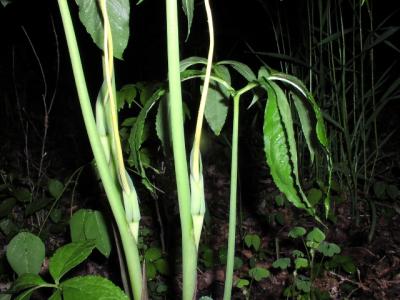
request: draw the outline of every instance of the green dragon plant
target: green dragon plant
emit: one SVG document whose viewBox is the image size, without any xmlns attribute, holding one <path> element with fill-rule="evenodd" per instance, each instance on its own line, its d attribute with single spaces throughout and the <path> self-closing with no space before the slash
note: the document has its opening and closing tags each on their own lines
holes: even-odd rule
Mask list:
<svg viewBox="0 0 400 300">
<path fill-rule="evenodd" d="M 192 300 L 196 294 L 197 257 L 205 210 L 204 188 L 200 147 L 203 117 L 218 136 L 226 120 L 228 109 L 223 99 L 233 99 L 233 116 L 229 229 L 226 277 L 224 299 L 231 299 L 236 228 L 236 217 L 240 100 L 242 95 L 257 89 L 251 105 L 260 99 L 260 91 L 268 96 L 264 116 L 264 148 L 267 162 L 276 185 L 296 207 L 303 209 L 318 220 L 316 208 L 310 204 L 301 187 L 299 176 L 295 136 L 289 98 L 294 101 L 311 158 L 316 150 L 311 138 L 312 132 L 316 132 L 317 139 L 326 155 L 328 163 L 330 187 L 331 162 L 326 134 L 320 110 L 312 95 L 298 79 L 292 76 L 263 67 L 258 71 L 258 76 L 245 64 L 234 61 L 223 61 L 212 64 L 214 43 L 212 19 L 209 2 L 205 1 L 210 37 L 208 59 L 193 57 L 180 61 L 178 13 L 177 0 L 166 0 L 168 73 L 168 89 L 162 85 L 157 88 L 143 107 L 132 130 L 130 147 L 141 175 L 145 176 L 139 152 L 147 113 L 161 97 L 167 96 L 170 114 L 170 123 L 182 234 L 183 300 Z M 113 57 L 121 58 L 129 37 L 129 1 L 104 0 L 94 1 L 77 0 L 80 10 L 80 17 L 95 42 L 103 51 L 103 82 L 96 104 L 96 122 L 92 110 L 71 18 L 66 0 L 58 0 L 84 120 L 100 177 L 103 183 L 116 222 L 125 256 L 133 296 L 136 300 L 144 298 L 146 289 L 137 246 L 139 231 L 140 213 L 138 199 L 134 185 L 125 168 L 118 126 L 117 101 L 114 78 Z M 186 156 L 181 82 L 199 77 L 204 80 L 198 113 L 195 136 L 190 158 L 190 172 Z M 194 0 L 181 1 L 188 23 L 188 37 L 193 17 Z M 231 86 L 231 77 L 229 69 L 233 69 L 248 82 L 244 87 L 236 89 Z M 326 215 L 329 210 L 329 187 L 325 204 Z M 206 66 L 205 71 L 196 69 L 195 65 Z M 313 125 L 308 115 L 312 113 L 316 121 Z M 307 111 L 305 103 L 311 108 L 311 112 Z M 282 87 L 288 88 L 286 94 Z"/>
</svg>

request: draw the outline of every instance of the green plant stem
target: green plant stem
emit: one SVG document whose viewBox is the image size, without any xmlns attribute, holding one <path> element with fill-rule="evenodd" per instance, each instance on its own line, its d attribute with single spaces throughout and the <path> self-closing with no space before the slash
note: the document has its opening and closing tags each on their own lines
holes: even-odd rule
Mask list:
<svg viewBox="0 0 400 300">
<path fill-rule="evenodd" d="M 175 170 L 175 174 L 176 178 L 182 236 L 182 252 L 183 274 L 183 290 L 182 292 L 183 300 L 192 300 L 195 294 L 197 274 L 197 253 L 193 231 L 193 225 L 191 216 L 190 201 L 190 193 L 188 172 L 183 123 L 182 100 L 179 61 L 179 31 L 177 11 L 177 0 L 166 0 L 167 32 L 168 75 L 169 83 L 169 100 L 171 116 L 170 117 Z"/>
<path fill-rule="evenodd" d="M 126 220 L 120 192 L 111 176 L 97 130 L 85 79 L 75 34 L 68 5 L 67 0 L 58 0 L 59 7 L 65 32 L 74 76 L 80 103 L 84 121 L 93 153 L 97 164 L 98 171 L 110 204 L 111 209 L 115 218 L 124 251 L 125 257 L 127 264 L 133 296 L 135 300 L 141 300 L 142 284 L 142 277 L 139 253 L 134 238 L 130 232 L 128 224 Z"/>
<path fill-rule="evenodd" d="M 228 247 L 227 252 L 227 262 L 223 300 L 231 300 L 231 294 L 233 282 L 233 275 L 234 261 L 235 247 L 237 203 L 237 185 L 238 163 L 238 145 L 239 123 L 239 104 L 241 95 L 257 86 L 257 83 L 250 83 L 236 93 L 233 99 L 233 122 L 232 139 L 231 172 L 230 198 L 229 219 Z"/>
</svg>

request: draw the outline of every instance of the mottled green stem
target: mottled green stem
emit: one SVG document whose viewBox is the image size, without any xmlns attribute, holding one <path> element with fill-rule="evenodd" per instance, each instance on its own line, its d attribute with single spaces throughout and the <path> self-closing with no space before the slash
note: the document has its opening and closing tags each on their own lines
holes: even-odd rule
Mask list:
<svg viewBox="0 0 400 300">
<path fill-rule="evenodd" d="M 179 65 L 180 61 L 179 52 L 179 31 L 177 11 L 177 0 L 166 0 L 167 32 L 168 75 L 169 83 L 169 102 L 171 115 L 170 117 L 175 169 L 179 206 L 182 236 L 182 252 L 183 274 L 183 300 L 192 300 L 196 291 L 197 267 L 197 253 L 196 249 L 191 215 L 190 200 L 190 193 L 188 172 L 183 123 L 181 83 Z"/>
<path fill-rule="evenodd" d="M 129 229 L 128 223 L 126 222 L 124 209 L 122 205 L 121 193 L 110 173 L 103 149 L 100 140 L 98 133 L 85 80 L 79 51 L 68 5 L 66 0 L 58 0 L 58 4 L 60 10 L 68 47 L 74 76 L 80 103 L 84 121 L 93 153 L 95 158 L 100 177 L 102 181 L 119 231 L 127 265 L 133 294 L 135 300 L 141 300 L 142 284 L 142 277 L 139 254 L 135 241 Z"/>
</svg>

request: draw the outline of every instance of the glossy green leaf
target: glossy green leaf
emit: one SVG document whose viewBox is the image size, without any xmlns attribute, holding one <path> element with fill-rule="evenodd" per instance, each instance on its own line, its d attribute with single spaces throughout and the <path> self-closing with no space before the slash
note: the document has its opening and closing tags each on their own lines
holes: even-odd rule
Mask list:
<svg viewBox="0 0 400 300">
<path fill-rule="evenodd" d="M 152 262 L 148 262 L 146 265 L 146 275 L 148 280 L 153 280 L 157 275 L 157 269 L 154 263 Z"/>
<path fill-rule="evenodd" d="M 13 193 L 14 197 L 20 202 L 27 203 L 25 202 L 30 202 L 32 198 L 32 195 L 30 191 L 26 188 L 20 187 L 22 188 L 16 188 Z"/>
<path fill-rule="evenodd" d="M 296 227 L 293 228 L 289 231 L 288 236 L 294 238 L 302 237 L 303 236 L 307 233 L 306 232 L 305 228 L 296 226 Z"/>
<path fill-rule="evenodd" d="M 154 262 L 154 266 L 155 266 L 158 273 L 165 276 L 168 275 L 169 275 L 169 268 L 167 260 L 163 258 L 159 259 Z"/>
<path fill-rule="evenodd" d="M 298 257 L 299 258 L 295 258 L 294 262 L 296 270 L 303 268 L 307 268 L 309 265 L 309 264 L 308 260 L 304 258 Z"/>
<path fill-rule="evenodd" d="M 261 280 L 269 277 L 270 275 L 270 273 L 268 269 L 260 267 L 257 267 L 250 269 L 249 272 L 250 277 L 257 281 L 261 281 Z"/>
<path fill-rule="evenodd" d="M 312 241 L 318 243 L 319 243 L 326 239 L 324 238 L 326 237 L 325 235 L 319 228 L 315 227 L 314 226 L 313 230 L 308 233 L 306 238 L 307 238 L 308 241 Z"/>
<path fill-rule="evenodd" d="M 261 239 L 259 235 L 255 234 L 247 234 L 244 239 L 246 246 L 250 248 L 251 247 L 253 247 L 257 252 L 260 248 L 261 244 Z"/>
<path fill-rule="evenodd" d="M 83 262 L 91 253 L 95 246 L 94 241 L 85 241 L 81 242 L 74 242 L 66 245 L 56 250 L 55 254 L 50 258 L 49 265 L 49 271 L 54 280 L 57 282 L 69 271 L 76 266 Z"/>
<path fill-rule="evenodd" d="M 53 198 L 41 197 L 43 198 L 36 199 L 36 200 L 29 203 L 26 207 L 25 212 L 24 211 L 25 216 L 29 216 L 38 211 L 46 207 L 55 200 Z"/>
<path fill-rule="evenodd" d="M 305 256 L 303 252 L 299 250 L 296 249 L 292 251 L 292 254 L 294 258 L 303 257 Z"/>
<path fill-rule="evenodd" d="M 286 96 L 280 88 L 275 83 L 271 82 L 264 85 L 268 92 L 268 96 L 264 118 L 264 148 L 267 162 L 270 168 L 271 174 L 275 183 L 280 190 L 292 204 L 299 208 L 306 209 L 310 214 L 315 215 L 309 204 L 307 199 L 301 189 L 298 177 L 297 153 L 290 107 L 289 107 Z"/>
<path fill-rule="evenodd" d="M 311 290 L 311 283 L 309 279 L 303 278 L 296 278 L 295 283 L 297 289 L 304 292 L 305 293 L 309 293 Z"/>
<path fill-rule="evenodd" d="M 224 60 L 226 61 L 221 61 L 216 64 L 219 65 L 228 65 L 232 67 L 234 69 L 249 82 L 256 80 L 257 78 L 253 71 L 250 68 L 250 67 L 243 63 L 237 61 L 229 60 Z"/>
<path fill-rule="evenodd" d="M 122 290 L 109 280 L 105 278 L 98 276 L 94 276 L 90 275 L 90 276 L 75 277 L 71 279 L 64 281 L 61 285 L 64 300 L 75 300 L 79 299 L 92 300 L 128 300 L 128 296 L 124 294 Z"/>
<path fill-rule="evenodd" d="M 305 194 L 307 194 L 307 198 L 311 205 L 314 207 L 322 200 L 323 194 L 321 190 L 320 189 L 312 188 Z"/>
<path fill-rule="evenodd" d="M 325 127 L 320 109 L 311 93 L 307 89 L 304 85 L 299 79 L 294 76 L 286 74 L 279 72 L 272 72 L 269 77 L 270 80 L 278 80 L 286 83 L 292 86 L 292 87 L 309 101 L 314 111 L 315 117 L 317 121 L 316 127 L 316 131 L 319 142 L 327 149 L 328 145 L 328 140 Z"/>
<path fill-rule="evenodd" d="M 161 249 L 156 247 L 151 247 L 147 249 L 144 255 L 145 259 L 149 262 L 153 262 L 158 259 L 161 258 L 162 254 Z"/>
<path fill-rule="evenodd" d="M 63 300 L 62 298 L 62 294 L 61 290 L 57 289 L 50 297 L 48 300 Z"/>
<path fill-rule="evenodd" d="M 291 266 L 291 262 L 290 258 L 280 258 L 276 260 L 275 260 L 272 265 L 275 268 L 279 268 L 283 270 L 286 269 Z"/>
<path fill-rule="evenodd" d="M 110 238 L 104 217 L 100 211 L 91 211 L 89 214 L 84 227 L 85 235 L 88 240 L 93 240 L 97 249 L 105 256 L 108 257 L 111 251 L 111 243 Z"/>
<path fill-rule="evenodd" d="M 19 275 L 26 273 L 38 274 L 40 270 L 45 257 L 45 246 L 40 238 L 28 232 L 21 232 L 14 237 L 7 246 L 6 255 L 8 261 L 13 270 Z"/>
<path fill-rule="evenodd" d="M 231 76 L 229 70 L 226 66 L 217 64 L 213 66 L 212 73 L 216 78 L 220 78 L 221 79 L 225 82 L 230 85 L 231 83 Z M 229 94 L 227 89 L 225 87 L 226 91 L 226 93 L 224 90 L 224 94 Z M 205 69 L 203 69 L 203 70 L 205 74 Z M 222 87 L 224 87 L 223 85 Z"/>
<path fill-rule="evenodd" d="M 116 94 L 117 100 L 117 107 L 118 111 L 120 110 L 126 105 L 130 108 L 132 103 L 134 103 L 137 95 L 137 90 L 136 85 L 132 84 L 127 84 L 122 87 Z"/>
<path fill-rule="evenodd" d="M 64 191 L 64 184 L 58 180 L 56 179 L 50 179 L 48 183 L 48 188 L 49 192 L 53 198 L 58 199 L 59 199 Z"/>
<path fill-rule="evenodd" d="M 122 59 L 123 53 L 127 45 L 129 37 L 129 23 L 130 5 L 129 0 L 107 0 L 107 10 L 111 28 L 113 43 L 114 56 L 119 59 Z M 103 30 L 103 24 L 101 12 L 98 6 L 98 0 L 75 0 L 79 7 L 79 17 L 81 21 L 97 46 L 101 49 L 103 49 L 103 39 L 104 35 Z"/>
<path fill-rule="evenodd" d="M 165 94 L 165 90 L 162 88 L 158 88 L 146 102 L 140 112 L 132 129 L 128 140 L 130 147 L 130 155 L 128 161 L 131 166 L 133 165 L 139 172 L 142 178 L 144 185 L 151 191 L 149 192 L 154 192 L 154 188 L 147 177 L 143 162 L 141 160 L 140 155 L 140 151 L 142 144 L 144 141 L 144 135 L 145 123 L 147 115 L 159 99 Z"/>
<path fill-rule="evenodd" d="M 43 285 L 48 283 L 42 279 L 39 275 L 30 273 L 25 273 L 18 277 L 14 282 L 11 289 L 13 292 L 17 292 L 30 288 Z"/>
<path fill-rule="evenodd" d="M 187 33 L 186 40 L 187 40 L 190 34 L 190 32 L 192 24 L 194 8 L 194 0 L 182 0 L 182 7 L 185 14 L 187 18 Z"/>
<path fill-rule="evenodd" d="M 207 99 L 205 110 L 205 117 L 207 122 L 215 135 L 219 135 L 226 121 L 227 116 L 228 112 L 228 107 L 226 102 L 229 97 L 229 93 L 220 83 L 211 82 L 209 86 L 208 94 Z"/>
<path fill-rule="evenodd" d="M 85 209 L 80 209 L 73 214 L 70 220 L 70 227 L 71 241 L 74 242 L 86 241 L 87 240 L 85 234 L 85 224 L 87 220 L 89 217 L 91 210 Z"/>
<path fill-rule="evenodd" d="M 240 289 L 241 289 L 249 285 L 250 284 L 249 280 L 245 279 L 239 279 L 236 284 L 236 287 Z"/>
<path fill-rule="evenodd" d="M 357 269 L 351 257 L 347 256 L 339 255 L 335 255 L 328 263 L 328 267 L 333 268 L 341 267 L 344 271 L 350 274 L 354 274 L 355 273 Z"/>
<path fill-rule="evenodd" d="M 35 286 L 37 287 L 34 287 L 24 291 L 14 298 L 16 300 L 28 300 L 30 299 L 32 294 L 35 290 L 39 289 L 39 287 Z"/>
<path fill-rule="evenodd" d="M 234 258 L 234 270 L 240 270 L 242 268 L 243 264 L 243 260 L 240 258 L 236 256 Z"/>
<path fill-rule="evenodd" d="M 165 94 L 167 95 L 165 95 L 160 99 L 157 111 L 155 128 L 156 128 L 157 137 L 158 137 L 160 141 L 165 155 L 170 151 L 171 147 L 170 129 L 169 124 L 169 114 L 168 97 L 168 93 Z"/>
<path fill-rule="evenodd" d="M 323 241 L 322 241 L 318 247 L 317 250 L 323 254 L 323 255 L 328 257 L 332 257 L 335 255 L 340 253 L 341 251 L 340 247 L 334 243 L 330 243 Z"/>
<path fill-rule="evenodd" d="M 292 96 L 299 118 L 302 130 L 303 133 L 307 144 L 310 155 L 311 161 L 312 162 L 314 161 L 315 151 L 312 141 L 312 127 L 311 120 L 309 114 L 309 112 L 306 107 L 304 103 L 297 95 L 293 94 L 292 95 Z"/>
</svg>

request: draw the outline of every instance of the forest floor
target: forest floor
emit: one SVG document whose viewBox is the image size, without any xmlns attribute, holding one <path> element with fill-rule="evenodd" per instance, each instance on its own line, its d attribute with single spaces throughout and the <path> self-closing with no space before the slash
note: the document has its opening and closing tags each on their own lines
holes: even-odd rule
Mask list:
<svg viewBox="0 0 400 300">
<path fill-rule="evenodd" d="M 295 276 L 306 280 L 310 277 L 311 267 L 295 271 L 293 264 L 286 269 L 273 268 L 273 262 L 279 257 L 293 257 L 293 250 L 307 253 L 306 244 L 287 235 L 295 226 L 302 226 L 308 231 L 315 227 L 324 229 L 327 242 L 334 243 L 341 248 L 340 257 L 346 257 L 347 268 L 339 263 L 333 264 L 331 258 L 316 254 L 314 264 L 314 277 L 311 284 L 316 299 L 370 299 L 385 300 L 400 299 L 400 210 L 395 202 L 375 201 L 376 211 L 376 223 L 372 238 L 368 239 L 371 232 L 371 211 L 368 200 L 360 194 L 358 203 L 359 225 L 356 226 L 351 214 L 351 201 L 346 193 L 337 193 L 333 213 L 335 222 L 326 220 L 324 228 L 310 216 L 288 204 L 277 205 L 275 198 L 279 194 L 258 151 L 249 153 L 259 146 L 248 146 L 241 148 L 244 157 L 252 157 L 250 161 L 242 160 L 239 173 L 238 218 L 236 252 L 237 262 L 234 275 L 233 299 L 308 299 L 305 293 L 295 283 Z M 228 231 L 229 193 L 229 178 L 230 160 L 225 148 L 216 147 L 214 153 L 204 156 L 204 171 L 206 198 L 208 211 L 205 221 L 199 257 L 198 282 L 197 286 L 198 296 L 210 296 L 214 299 L 222 299 L 225 276 L 224 254 L 226 250 Z M 179 219 L 174 183 L 170 163 L 165 162 L 166 174 L 155 178 L 155 184 L 161 191 L 157 199 L 143 197 L 142 226 L 144 248 L 151 246 L 160 247 L 169 259 L 171 272 L 169 276 L 158 275 L 149 282 L 150 290 L 155 290 L 162 284 L 169 287 L 169 291 L 159 294 L 155 293 L 150 299 L 179 299 L 181 285 Z M 82 173 L 72 196 L 71 191 L 61 199 L 60 206 L 67 216 L 81 208 L 101 209 L 107 213 L 107 205 L 91 170 Z M 109 278 L 117 284 L 121 284 L 116 253 L 114 250 L 109 260 L 95 253 L 71 274 L 98 274 Z M 45 237 L 47 256 L 51 255 L 55 249 L 69 242 L 68 221 Z M 0 285 L 1 292 L 11 285 L 13 275 L 5 260 L 5 246 L 10 238 L 0 231 L 1 252 Z M 49 177 L 67 178 L 73 171 L 69 165 L 54 164 L 45 171 Z M 266 279 L 254 280 L 249 271 L 255 267 L 268 269 L 270 273 Z M 247 235 L 257 235 L 261 241 L 257 249 L 244 242 Z M 12 213 L 14 219 L 23 222 L 24 210 L 16 208 Z M 3 148 L 3 159 L 13 153 L 10 149 Z M 292 287 L 293 297 L 283 296 L 288 287 Z M 48 294 L 37 294 L 31 299 L 46 299 Z M 26 229 L 35 232 L 35 227 L 29 228 L 29 219 L 25 219 Z M 15 172 L 24 165 L 23 162 L 13 166 Z M 148 194 L 143 188 L 139 188 L 139 194 Z M 45 265 L 41 274 L 46 274 L 47 270 Z M 236 287 L 240 279 L 243 285 Z M 9 167 L 14 164 L 3 163 Z"/>
</svg>

